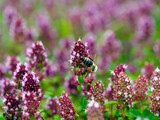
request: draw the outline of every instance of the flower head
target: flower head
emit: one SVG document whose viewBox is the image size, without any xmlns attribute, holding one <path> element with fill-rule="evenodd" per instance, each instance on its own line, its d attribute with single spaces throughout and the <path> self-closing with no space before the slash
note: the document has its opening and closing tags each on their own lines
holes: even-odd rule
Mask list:
<svg viewBox="0 0 160 120">
<path fill-rule="evenodd" d="M 128 66 L 124 64 L 124 65 L 121 64 L 119 65 L 112 71 L 111 72 L 112 75 L 114 76 L 118 76 L 121 72 L 125 72 L 125 70 L 126 70 Z"/>
<path fill-rule="evenodd" d="M 114 86 L 113 90 L 114 88 L 114 92 L 113 94 L 114 98 L 117 102 L 120 101 L 120 102 L 121 103 L 117 104 L 117 108 L 120 109 L 126 106 L 127 106 L 131 107 L 132 105 L 133 99 L 132 94 L 133 94 L 131 86 L 131 81 L 129 77 L 122 72 L 120 72 L 117 77 L 118 77 L 117 80 L 114 81 Z"/>
<path fill-rule="evenodd" d="M 1 90 L 2 96 L 5 96 L 7 94 L 14 94 L 16 89 L 15 90 L 16 83 L 12 80 L 10 80 L 6 78 L 2 80 L 1 79 L 0 85 L 1 83 Z"/>
<path fill-rule="evenodd" d="M 24 103 L 23 108 L 23 114 L 26 113 L 24 114 L 28 113 L 30 115 L 34 115 L 38 110 L 38 108 L 40 104 L 40 99 L 39 101 L 38 97 L 35 92 L 27 91 L 28 92 L 23 92 L 23 99 Z"/>
<path fill-rule="evenodd" d="M 55 98 L 50 98 L 48 99 L 48 103 L 45 108 L 47 109 L 45 110 L 50 110 L 51 112 L 52 113 L 48 113 L 47 116 L 51 117 L 55 114 L 58 113 L 58 108 L 57 97 L 53 97 Z"/>
<path fill-rule="evenodd" d="M 93 100 L 89 100 L 89 102 L 86 110 L 87 116 L 87 120 L 104 120 L 104 119 L 101 108 L 99 103 Z"/>
<path fill-rule="evenodd" d="M 149 107 L 149 110 L 159 116 L 160 116 L 159 112 L 160 106 L 160 90 L 158 89 L 154 90 L 153 90 L 151 95 L 149 99 L 151 100 L 151 103 Z"/>
<path fill-rule="evenodd" d="M 113 100 L 113 95 L 114 89 L 113 91 L 112 83 L 109 83 L 107 89 L 104 94 L 105 94 L 105 97 L 109 100 Z"/>
<path fill-rule="evenodd" d="M 67 91 L 68 92 L 73 94 L 76 93 L 77 89 L 76 81 L 76 77 L 77 76 L 73 75 L 70 77 L 65 79 L 65 83 L 64 86 L 66 87 Z"/>
<path fill-rule="evenodd" d="M 22 64 L 23 63 L 18 63 L 15 71 L 13 75 L 13 78 L 17 84 L 17 85 L 20 84 L 20 80 L 22 80 L 25 74 L 28 73 L 28 67 L 26 63 Z"/>
<path fill-rule="evenodd" d="M 101 48 L 100 51 L 103 56 L 108 56 L 106 57 L 110 56 L 113 60 L 118 58 L 119 54 L 119 52 L 121 49 L 121 45 L 119 41 L 116 37 L 115 33 L 113 31 L 109 30 L 105 33 L 105 40 L 102 44 L 100 48 Z"/>
<path fill-rule="evenodd" d="M 10 33 L 14 40 L 18 40 L 19 42 L 24 43 L 25 41 L 25 37 L 24 32 L 25 26 L 23 21 L 22 18 L 18 17 L 16 17 L 13 21 L 10 28 Z"/>
<path fill-rule="evenodd" d="M 13 114 L 18 115 L 20 108 L 21 110 L 20 102 L 18 98 L 18 97 L 15 96 L 11 94 L 7 94 L 6 96 L 5 94 L 5 97 L 3 101 L 3 102 L 5 105 L 5 107 L 4 108 L 7 113 L 10 114 L 15 115 Z"/>
<path fill-rule="evenodd" d="M 96 50 L 95 46 L 96 48 L 95 43 L 96 39 L 94 35 L 90 33 L 86 35 L 83 39 L 87 44 L 87 50 L 89 50 L 89 54 L 93 57 L 94 56 L 96 52 Z"/>
<path fill-rule="evenodd" d="M 83 65 L 81 65 L 81 58 L 88 57 L 89 56 L 88 53 L 86 46 L 87 48 L 87 44 L 84 44 L 80 39 L 76 42 L 75 43 L 72 50 L 70 59 L 70 63 L 73 68 L 77 68 L 75 67 L 79 66 L 79 68 L 74 70 L 74 73 L 79 75 L 83 74 L 87 73 L 86 72 Z"/>
<path fill-rule="evenodd" d="M 10 73 L 13 74 L 15 72 L 17 65 L 19 62 L 16 56 L 9 56 L 7 59 L 7 68 L 8 68 Z"/>
<path fill-rule="evenodd" d="M 36 76 L 35 78 L 35 74 L 33 73 L 29 74 L 25 74 L 25 76 L 23 78 L 22 85 L 22 89 L 24 92 L 28 92 L 28 91 L 36 93 L 37 96 L 35 96 L 39 99 L 41 99 L 43 95 L 42 92 L 41 88 L 40 90 L 39 80 Z"/>
<path fill-rule="evenodd" d="M 150 16 L 142 15 L 139 19 L 137 25 L 136 35 L 135 35 L 137 40 L 140 41 L 144 40 L 148 38 L 149 38 L 153 31 L 153 22 L 151 17 Z"/>
<path fill-rule="evenodd" d="M 95 85 L 91 87 L 90 91 L 88 93 L 89 99 L 94 99 L 95 101 L 104 103 L 105 101 L 103 94 L 104 92 L 104 84 L 100 81 L 96 81 Z"/>
<path fill-rule="evenodd" d="M 9 5 L 5 7 L 4 12 L 4 17 L 7 25 L 10 26 L 14 19 L 17 15 L 17 13 L 16 9 L 12 6 Z"/>
<path fill-rule="evenodd" d="M 29 47 L 27 50 L 27 55 L 29 64 L 31 68 L 33 68 L 37 69 L 41 68 L 41 66 L 45 67 L 47 64 L 47 54 L 42 42 L 41 41 L 37 41 L 33 43 L 30 49 Z"/>
<path fill-rule="evenodd" d="M 75 108 L 74 110 L 72 102 L 69 98 L 69 95 L 67 93 L 63 93 L 59 98 L 59 115 L 61 115 L 63 119 L 72 120 L 74 120 L 73 116 L 74 116 L 76 112 L 75 113 Z"/>
<path fill-rule="evenodd" d="M 70 49 L 71 44 L 72 46 L 73 38 L 69 36 L 69 37 L 62 38 L 60 41 L 60 46 L 62 46 L 62 48 Z"/>
<path fill-rule="evenodd" d="M 160 71 L 157 67 L 156 71 L 155 69 L 151 77 L 150 82 L 151 86 L 155 89 L 160 89 Z"/>
<path fill-rule="evenodd" d="M 5 76 L 6 70 L 6 69 L 4 65 L 5 64 L 0 63 L 0 80 L 1 80 L 7 76 Z"/>
<path fill-rule="evenodd" d="M 147 79 L 151 80 L 150 79 L 153 73 L 154 69 L 154 65 L 151 63 L 146 63 L 144 69 L 142 70 L 144 74 L 147 78 Z"/>
<path fill-rule="evenodd" d="M 143 100 L 147 93 L 148 89 L 147 80 L 145 76 L 143 75 L 139 75 L 137 79 L 133 81 L 133 94 L 134 100 Z"/>
</svg>

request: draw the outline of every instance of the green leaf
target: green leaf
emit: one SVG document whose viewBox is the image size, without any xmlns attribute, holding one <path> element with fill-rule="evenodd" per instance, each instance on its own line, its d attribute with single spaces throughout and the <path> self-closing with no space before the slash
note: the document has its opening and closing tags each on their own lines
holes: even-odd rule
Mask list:
<svg viewBox="0 0 160 120">
<path fill-rule="evenodd" d="M 120 115 L 120 111 L 121 110 L 117 109 L 116 110 L 115 116 L 118 117 Z"/>
<path fill-rule="evenodd" d="M 137 111 L 139 110 L 133 109 L 129 112 L 134 116 L 137 117 L 141 117 L 142 119 L 142 115 L 141 112 Z"/>
<path fill-rule="evenodd" d="M 39 68 L 42 69 L 43 68 L 43 64 L 39 64 Z"/>
<path fill-rule="evenodd" d="M 78 81 L 81 83 L 83 83 L 83 77 L 82 76 L 78 76 Z"/>
<path fill-rule="evenodd" d="M 118 120 L 124 120 L 123 117 L 118 117 Z"/>
<path fill-rule="evenodd" d="M 82 91 L 82 89 L 81 85 L 77 87 L 78 91 Z"/>
<path fill-rule="evenodd" d="M 82 103 L 81 104 L 83 108 L 87 108 L 86 107 L 88 103 L 88 98 L 87 97 L 83 97 L 82 99 Z"/>
<path fill-rule="evenodd" d="M 109 105 L 113 104 L 117 104 L 117 102 L 115 101 L 107 101 L 106 104 Z"/>
<path fill-rule="evenodd" d="M 93 86 L 95 86 L 95 82 L 94 81 L 90 84 Z"/>
<path fill-rule="evenodd" d="M 143 114 L 144 118 L 149 118 L 149 120 L 154 120 L 155 117 L 154 114 L 149 111 L 147 107 L 146 109 L 143 110 Z"/>
<path fill-rule="evenodd" d="M 76 112 L 75 117 L 79 117 L 79 116 Z"/>
</svg>

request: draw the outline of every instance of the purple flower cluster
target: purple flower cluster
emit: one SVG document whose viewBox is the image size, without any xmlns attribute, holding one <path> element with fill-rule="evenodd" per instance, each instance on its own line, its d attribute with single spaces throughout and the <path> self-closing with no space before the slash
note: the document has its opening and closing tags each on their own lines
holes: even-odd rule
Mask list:
<svg viewBox="0 0 160 120">
<path fill-rule="evenodd" d="M 152 75 L 150 80 L 151 88 L 152 93 L 150 97 L 151 103 L 149 107 L 149 110 L 154 113 L 156 113 L 157 116 L 160 116 L 159 112 L 160 106 L 160 70 L 157 68 L 158 69 L 154 70 L 153 75 Z"/>
<path fill-rule="evenodd" d="M 57 50 L 55 53 L 55 57 L 57 62 L 55 63 L 57 63 L 56 66 L 56 67 L 58 71 L 57 72 L 61 73 L 59 74 L 64 74 L 68 69 L 68 58 L 69 60 L 68 56 L 70 56 L 66 54 L 66 50 L 64 49 L 59 49 L 61 50 Z"/>
<path fill-rule="evenodd" d="M 33 73 L 29 74 L 25 74 L 24 78 L 23 76 L 22 87 L 22 91 L 27 92 L 28 91 L 33 92 L 38 96 L 36 96 L 38 100 L 39 98 L 39 101 L 42 97 L 42 90 L 40 89 L 39 80 L 36 76 L 35 78 L 35 74 Z"/>
<path fill-rule="evenodd" d="M 76 81 L 77 79 L 75 75 L 73 75 L 70 77 L 65 79 L 64 87 L 65 86 L 67 90 L 67 92 L 74 94 L 76 93 L 77 89 L 77 85 L 76 84 L 77 82 Z"/>
<path fill-rule="evenodd" d="M 10 33 L 13 39 L 16 40 L 20 41 L 22 43 L 26 42 L 25 41 L 25 37 L 24 32 L 25 26 L 23 21 L 20 17 L 16 17 L 13 21 L 10 27 Z"/>
<path fill-rule="evenodd" d="M 79 68 L 75 69 L 74 70 L 74 74 L 78 76 L 82 75 L 86 73 L 86 70 L 85 70 L 83 65 L 81 65 L 81 60 L 80 59 L 84 57 L 88 57 L 89 55 L 88 56 L 87 44 L 84 44 L 80 39 L 76 42 L 75 43 L 72 50 L 70 59 L 70 63 L 73 68 L 75 68 L 78 64 Z"/>
<path fill-rule="evenodd" d="M 154 70 L 154 65 L 151 63 L 146 63 L 143 69 L 142 70 L 143 73 L 147 78 L 149 81 L 152 75 Z"/>
<path fill-rule="evenodd" d="M 106 110 L 106 109 L 104 105 L 105 101 L 104 92 L 104 84 L 100 81 L 96 81 L 95 85 L 94 86 L 90 86 L 90 90 L 87 92 L 87 96 L 88 96 L 90 100 L 94 100 L 99 103 L 101 103 L 100 107 L 101 105 L 101 109 L 104 113 Z"/>
<path fill-rule="evenodd" d="M 125 72 L 125 70 L 126 70 L 128 66 L 124 64 L 124 65 L 121 64 L 117 66 L 116 67 L 115 69 L 111 71 L 112 76 L 111 77 L 111 81 L 115 81 L 118 76 L 121 72 Z"/>
<path fill-rule="evenodd" d="M 95 57 L 94 56 L 96 53 L 96 47 L 95 43 L 96 39 L 93 33 L 88 33 L 83 39 L 84 42 L 87 43 L 86 49 L 89 50 L 89 53 L 91 57 Z"/>
<path fill-rule="evenodd" d="M 91 87 L 89 93 L 88 91 L 88 95 L 90 99 L 94 99 L 95 101 L 104 103 L 105 101 L 103 94 L 104 92 L 104 84 L 100 81 L 96 81 L 95 85 Z"/>
<path fill-rule="evenodd" d="M 87 120 L 104 120 L 104 118 L 102 112 L 101 107 L 99 103 L 93 100 L 89 100 L 89 102 L 87 106 L 87 109 L 85 111 L 87 114 Z"/>
<path fill-rule="evenodd" d="M 16 56 L 8 56 L 7 59 L 7 63 L 6 61 L 7 66 L 6 64 L 8 71 L 9 69 L 10 74 L 13 74 L 16 69 L 17 65 L 19 62 Z"/>
<path fill-rule="evenodd" d="M 40 30 L 40 36 L 42 39 L 43 40 L 44 40 L 48 47 L 48 48 L 52 50 L 55 46 L 54 47 L 55 42 L 54 41 L 57 35 L 56 31 L 53 29 L 52 28 L 50 24 L 50 22 L 48 14 L 45 12 L 39 12 L 39 14 L 37 16 L 37 20 L 38 26 Z"/>
<path fill-rule="evenodd" d="M 118 102 L 120 102 L 117 104 L 117 108 L 120 109 L 121 109 L 127 106 L 131 107 L 133 104 L 133 93 L 131 85 L 131 81 L 129 77 L 122 72 L 120 72 L 117 77 L 115 81 L 114 82 L 114 86 L 113 90 L 114 88 L 114 94 L 113 92 L 114 99 Z"/>
<path fill-rule="evenodd" d="M 47 114 L 48 115 L 46 116 L 51 117 L 54 115 L 58 113 L 58 108 L 57 97 L 53 97 L 55 98 L 48 98 L 48 103 L 45 107 L 46 110 L 50 110 L 52 112 Z"/>
<path fill-rule="evenodd" d="M 147 78 L 143 75 L 139 75 L 137 79 L 133 81 L 133 86 L 132 84 L 133 90 L 133 99 L 139 101 L 143 101 L 147 94 L 148 90 Z"/>
<path fill-rule="evenodd" d="M 12 6 L 14 5 L 9 5 L 5 7 L 4 11 L 4 15 L 6 22 L 6 23 L 8 26 L 10 30 L 10 34 L 13 39 L 20 42 L 21 43 L 30 43 L 33 39 L 33 31 L 31 31 L 28 27 L 27 29 L 23 20 L 17 12 L 16 8 L 14 7 Z"/>
<path fill-rule="evenodd" d="M 117 38 L 116 37 L 114 32 L 110 30 L 106 32 L 105 35 L 104 41 L 102 43 L 100 49 L 100 53 L 102 57 L 101 58 L 99 65 L 100 68 L 105 70 L 106 68 L 107 70 L 107 66 L 111 60 L 114 60 L 118 58 L 120 49 L 121 49 L 121 45 Z"/>
<path fill-rule="evenodd" d="M 1 88 L 2 95 L 0 96 L 5 96 L 7 94 L 14 94 L 16 89 L 15 90 L 16 83 L 12 80 L 10 80 L 7 78 L 3 79 L 0 81 L 1 86 L 0 84 Z"/>
<path fill-rule="evenodd" d="M 107 100 L 113 100 L 114 99 L 113 96 L 114 89 L 113 91 L 112 83 L 109 83 L 107 89 L 106 91 L 105 89 L 104 96 L 105 96 Z"/>
<path fill-rule="evenodd" d="M 83 81 L 84 83 L 82 84 L 78 83 L 82 86 L 82 90 L 84 94 L 85 95 L 89 94 L 88 93 L 92 88 L 92 82 L 95 81 L 96 78 L 95 77 L 93 74 L 89 74 L 85 77 L 84 77 Z"/>
<path fill-rule="evenodd" d="M 14 119 L 18 119 L 16 118 L 19 117 L 21 113 L 18 111 L 21 111 L 21 107 L 19 98 L 11 94 L 7 94 L 6 96 L 5 94 L 5 97 L 3 101 L 3 102 L 5 105 L 4 110 L 5 108 L 5 111 L 9 114 L 15 115 L 14 118 Z"/>
<path fill-rule="evenodd" d="M 13 75 L 13 78 L 17 85 L 17 86 L 21 84 L 21 81 L 26 73 L 28 72 L 28 65 L 26 63 L 22 64 L 23 63 L 18 63 L 15 71 Z"/>
<path fill-rule="evenodd" d="M 47 54 L 42 42 L 41 41 L 37 41 L 33 43 L 31 47 L 27 49 L 27 56 L 30 70 L 31 69 L 35 69 L 35 73 L 37 77 L 38 75 L 41 81 L 44 77 L 45 76 L 44 73 L 42 73 L 41 69 L 44 68 L 42 69 L 46 69 L 47 65 L 48 65 Z"/>
<path fill-rule="evenodd" d="M 150 16 L 144 15 L 140 17 L 138 21 L 135 35 L 136 36 L 136 40 L 141 41 L 145 40 L 150 37 L 153 31 L 153 22 Z"/>
<path fill-rule="evenodd" d="M 29 115 L 33 116 L 38 110 L 39 104 L 40 106 L 40 101 L 39 101 L 37 96 L 35 92 L 27 91 L 28 92 L 24 92 L 22 98 L 23 96 L 22 100 L 23 98 L 23 106 L 22 119 L 25 119 L 26 116 L 30 117 L 29 116 Z"/>
<path fill-rule="evenodd" d="M 76 113 L 71 100 L 70 99 L 70 95 L 69 97 L 68 93 L 63 93 L 59 98 L 59 112 L 58 112 L 60 116 L 61 114 L 62 118 L 62 119 L 73 120 L 74 120 L 75 113 Z"/>
<path fill-rule="evenodd" d="M 4 78 L 5 78 L 6 69 L 3 63 L 0 63 L 0 80 Z"/>
<path fill-rule="evenodd" d="M 6 23 L 9 27 L 13 21 L 16 16 L 17 18 L 17 12 L 15 8 L 13 6 L 9 5 L 5 7 L 4 11 L 4 15 L 6 22 Z"/>
<path fill-rule="evenodd" d="M 5 114 L 9 114 L 9 116 L 12 116 L 12 119 L 19 119 L 30 120 L 30 117 L 33 117 L 38 120 L 40 119 L 44 119 L 41 117 L 41 113 L 38 110 L 38 108 L 43 97 L 43 94 L 42 89 L 40 89 L 39 79 L 36 75 L 35 77 L 35 73 L 31 71 L 30 66 L 27 66 L 29 65 L 25 63 L 23 64 L 18 61 L 16 57 L 12 56 L 13 57 L 10 57 L 6 63 L 6 66 L 12 78 L 11 80 L 6 77 L 5 79 L 5 77 L 0 81 L 1 85 L 1 95 L 4 96 L 4 101 L 3 101 L 5 105 L 4 107 L 5 109 Z M 38 60 L 36 61 L 35 62 L 36 65 L 43 63 L 44 62 L 38 61 L 41 60 L 43 61 L 46 57 L 43 59 L 39 59 L 43 57 L 43 55 L 41 55 L 41 49 L 35 49 L 34 50 L 33 59 L 37 57 Z M 41 48 L 41 44 L 40 47 Z"/>
<path fill-rule="evenodd" d="M 46 51 L 44 47 L 42 42 L 40 41 L 36 41 L 38 42 L 34 42 L 31 47 L 32 48 L 28 48 L 27 50 L 27 54 L 28 60 L 30 67 L 31 68 L 39 69 L 41 66 L 44 67 L 47 65 L 47 56 Z"/>
</svg>

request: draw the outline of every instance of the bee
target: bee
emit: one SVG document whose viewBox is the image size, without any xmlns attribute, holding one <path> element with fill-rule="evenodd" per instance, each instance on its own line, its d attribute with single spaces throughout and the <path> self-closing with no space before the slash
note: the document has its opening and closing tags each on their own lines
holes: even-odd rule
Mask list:
<svg viewBox="0 0 160 120">
<path fill-rule="evenodd" d="M 81 58 L 81 60 L 83 64 L 86 68 L 86 70 L 92 72 L 96 72 L 98 68 L 96 64 L 95 63 L 96 57 L 95 55 L 94 60 L 93 59 L 89 57 L 85 57 Z"/>
</svg>

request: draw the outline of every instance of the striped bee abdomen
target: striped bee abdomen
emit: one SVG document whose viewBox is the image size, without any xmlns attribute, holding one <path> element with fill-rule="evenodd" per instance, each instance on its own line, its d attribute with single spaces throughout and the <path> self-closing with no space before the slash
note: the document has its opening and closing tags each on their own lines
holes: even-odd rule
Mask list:
<svg viewBox="0 0 160 120">
<path fill-rule="evenodd" d="M 91 67 L 93 65 L 93 61 L 90 59 L 86 57 L 82 58 L 81 59 L 81 60 L 85 66 L 86 65 L 87 67 Z"/>
</svg>

